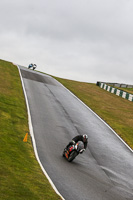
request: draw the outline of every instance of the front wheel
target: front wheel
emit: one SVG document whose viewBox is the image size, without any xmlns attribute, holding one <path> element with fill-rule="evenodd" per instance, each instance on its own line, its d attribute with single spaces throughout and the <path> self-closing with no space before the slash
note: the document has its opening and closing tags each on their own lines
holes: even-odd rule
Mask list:
<svg viewBox="0 0 133 200">
<path fill-rule="evenodd" d="M 77 151 L 72 151 L 68 159 L 69 162 L 72 162 L 78 154 Z"/>
</svg>

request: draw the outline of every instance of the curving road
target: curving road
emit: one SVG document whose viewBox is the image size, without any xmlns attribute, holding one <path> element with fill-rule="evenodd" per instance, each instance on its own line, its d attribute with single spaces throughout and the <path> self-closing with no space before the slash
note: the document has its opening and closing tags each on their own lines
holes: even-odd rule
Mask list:
<svg viewBox="0 0 133 200">
<path fill-rule="evenodd" d="M 51 77 L 19 66 L 22 75 L 28 99 L 37 149 L 40 160 L 43 166 L 58 190 L 64 198 L 66 200 L 133 200 L 133 154 L 127 147 L 114 133 L 111 129 L 88 108 L 58 82 Z M 72 163 L 68 163 L 62 156 L 62 152 L 67 143 L 75 136 L 79 134 L 87 134 L 89 138 L 88 148 L 83 154 L 78 156 Z"/>
</svg>

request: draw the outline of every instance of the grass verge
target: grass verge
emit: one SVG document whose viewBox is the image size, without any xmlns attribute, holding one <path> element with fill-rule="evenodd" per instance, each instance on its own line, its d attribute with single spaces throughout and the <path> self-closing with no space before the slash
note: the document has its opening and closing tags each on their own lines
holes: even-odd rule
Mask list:
<svg viewBox="0 0 133 200">
<path fill-rule="evenodd" d="M 38 163 L 35 158 L 34 154 L 31 139 L 28 135 L 28 142 L 24 143 L 23 139 L 26 133 L 29 131 L 28 128 L 27 114 L 25 102 L 18 70 L 12 63 L 0 60 L 0 136 L 1 140 L 0 149 L 0 200 L 18 200 L 22 199 L 35 200 L 59 200 L 60 198 L 54 191 L 46 178 L 42 172 Z"/>
<path fill-rule="evenodd" d="M 133 102 L 131 102 L 127 100 L 117 96 L 102 89 L 95 84 L 89 83 L 80 82 L 54 77 L 56 79 L 60 82 L 73 93 L 80 99 L 96 113 L 109 125 L 113 128 L 120 137 L 133 149 Z"/>
</svg>

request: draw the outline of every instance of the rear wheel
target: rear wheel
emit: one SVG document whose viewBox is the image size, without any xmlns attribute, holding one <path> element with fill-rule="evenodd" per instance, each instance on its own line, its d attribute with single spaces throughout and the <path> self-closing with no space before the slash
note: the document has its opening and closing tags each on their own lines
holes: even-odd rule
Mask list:
<svg viewBox="0 0 133 200">
<path fill-rule="evenodd" d="M 72 151 L 68 159 L 69 162 L 72 162 L 78 154 L 76 151 Z"/>
</svg>

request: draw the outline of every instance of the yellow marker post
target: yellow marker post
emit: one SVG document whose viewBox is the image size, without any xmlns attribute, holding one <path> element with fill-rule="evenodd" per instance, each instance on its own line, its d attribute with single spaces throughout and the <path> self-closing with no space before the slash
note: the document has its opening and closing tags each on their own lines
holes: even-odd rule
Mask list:
<svg viewBox="0 0 133 200">
<path fill-rule="evenodd" d="M 27 132 L 23 140 L 23 142 L 27 142 L 28 134 Z"/>
</svg>

